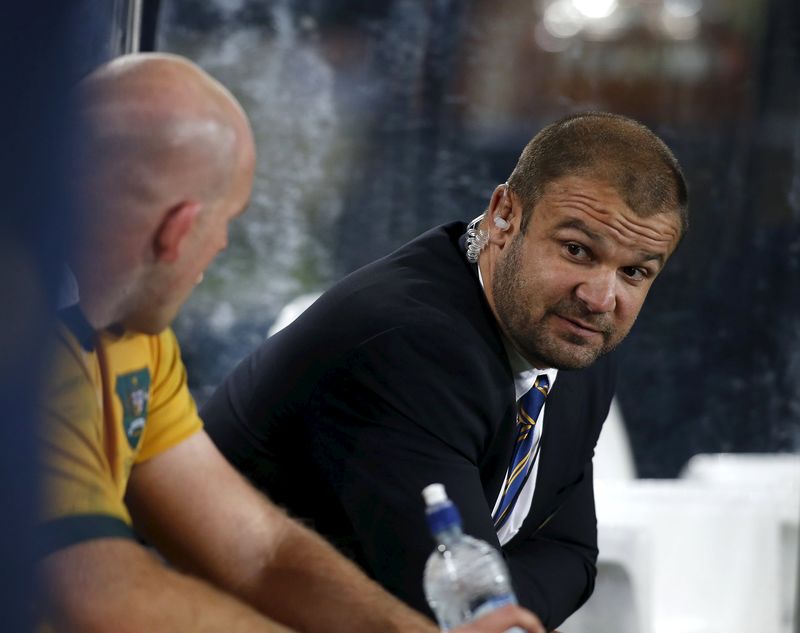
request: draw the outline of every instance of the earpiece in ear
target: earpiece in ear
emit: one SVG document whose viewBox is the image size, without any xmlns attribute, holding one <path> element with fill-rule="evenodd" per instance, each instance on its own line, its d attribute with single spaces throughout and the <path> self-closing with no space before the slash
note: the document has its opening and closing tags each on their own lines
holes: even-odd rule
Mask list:
<svg viewBox="0 0 800 633">
<path fill-rule="evenodd" d="M 495 216 L 493 221 L 498 228 L 503 231 L 508 230 L 510 226 L 509 222 L 503 218 L 499 216 Z"/>
</svg>

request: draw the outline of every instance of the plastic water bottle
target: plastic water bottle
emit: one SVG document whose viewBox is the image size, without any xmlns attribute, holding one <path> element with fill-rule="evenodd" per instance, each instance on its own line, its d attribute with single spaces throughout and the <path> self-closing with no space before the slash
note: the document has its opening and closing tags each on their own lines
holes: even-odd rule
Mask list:
<svg viewBox="0 0 800 633">
<path fill-rule="evenodd" d="M 463 534 L 460 516 L 456 507 L 449 499 L 442 484 L 432 484 L 423 489 L 428 525 L 437 546 L 427 561 L 424 571 L 423 586 L 427 601 L 436 617 L 440 627 L 444 632 L 469 622 L 506 604 L 516 604 L 516 598 L 512 589 L 508 569 L 500 553 L 488 543 Z M 514 627 L 505 633 L 525 633 L 521 629 Z"/>
</svg>

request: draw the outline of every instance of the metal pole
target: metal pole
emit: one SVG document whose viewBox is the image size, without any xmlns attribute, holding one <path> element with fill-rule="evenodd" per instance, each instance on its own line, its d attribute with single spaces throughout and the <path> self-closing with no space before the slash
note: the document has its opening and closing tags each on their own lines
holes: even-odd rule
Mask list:
<svg viewBox="0 0 800 633">
<path fill-rule="evenodd" d="M 139 52 L 141 31 L 142 7 L 142 0 L 127 0 L 127 18 L 123 42 L 123 54 L 134 53 Z"/>
<path fill-rule="evenodd" d="M 140 41 L 142 14 L 142 0 L 114 0 L 109 31 L 109 52 L 111 57 L 138 52 L 140 47 Z"/>
</svg>

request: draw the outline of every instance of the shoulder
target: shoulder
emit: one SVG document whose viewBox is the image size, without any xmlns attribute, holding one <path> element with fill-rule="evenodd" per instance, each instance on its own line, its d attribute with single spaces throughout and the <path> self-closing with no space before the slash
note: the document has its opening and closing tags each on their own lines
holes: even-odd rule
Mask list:
<svg viewBox="0 0 800 633">
<path fill-rule="evenodd" d="M 457 236 L 459 224 L 433 229 L 386 256 L 352 273 L 334 285 L 287 327 L 261 346 L 266 351 L 258 357 L 267 363 L 284 356 L 296 357 L 300 349 L 305 356 L 335 358 L 361 347 L 367 348 L 411 333 L 426 340 L 444 341 L 473 334 L 479 322 L 481 335 L 488 335 L 491 326 L 487 319 L 485 300 L 478 281 L 460 249 Z"/>
<path fill-rule="evenodd" d="M 395 295 L 400 296 L 410 288 L 418 292 L 427 287 L 461 282 L 472 283 L 469 266 L 459 241 L 459 231 L 463 225 L 458 223 L 433 228 L 407 243 L 385 256 L 351 273 L 335 285 L 326 295 L 339 296 L 360 292 L 364 293 L 377 292 L 390 296 Z M 398 284 L 402 287 L 402 291 L 398 288 Z"/>
<path fill-rule="evenodd" d="M 486 341 L 463 335 L 444 321 L 433 319 L 426 323 L 402 324 L 382 331 L 348 350 L 341 362 L 329 366 L 321 375 L 310 395 L 306 411 L 306 420 L 318 433 L 323 426 L 325 433 L 343 433 L 347 429 L 356 434 L 365 433 L 362 437 L 381 437 L 399 432 L 408 442 L 411 437 L 424 442 L 431 441 L 465 457 L 472 463 L 477 463 L 503 415 L 513 402 L 513 384 L 507 360 Z"/>
<path fill-rule="evenodd" d="M 379 332 L 347 350 L 341 362 L 330 367 L 319 382 L 324 393 L 331 384 L 348 385 L 363 394 L 379 394 L 382 400 L 400 403 L 413 419 L 436 412 L 461 411 L 465 420 L 468 416 L 467 411 L 487 413 L 505 406 L 513 394 L 511 371 L 503 347 L 489 335 L 483 336 L 458 326 L 437 314 L 423 322 L 403 322 Z"/>
<path fill-rule="evenodd" d="M 452 319 L 440 312 L 428 311 L 423 319 L 404 318 L 398 319 L 389 327 L 375 333 L 350 349 L 349 356 L 372 356 L 402 370 L 403 366 L 397 362 L 402 359 L 428 365 L 434 371 L 450 371 L 454 365 L 459 367 L 458 374 L 463 377 L 486 367 L 490 359 L 494 358 L 505 364 L 506 360 L 499 339 L 495 341 L 489 332 L 478 333 L 470 327 L 468 319 Z"/>
<path fill-rule="evenodd" d="M 435 228 L 383 258 L 349 275 L 333 286 L 289 325 L 265 341 L 241 363 L 226 381 L 227 398 L 251 414 L 268 415 L 268 409 L 281 402 L 303 403 L 320 380 L 332 375 L 358 371 L 362 377 L 371 380 L 373 376 L 400 376 L 404 381 L 424 375 L 430 381 L 434 375 L 451 384 L 456 376 L 482 377 L 490 364 L 502 372 L 502 345 L 481 289 L 458 245 L 459 226 Z"/>
<path fill-rule="evenodd" d="M 105 352 L 113 361 L 117 361 L 120 365 L 129 366 L 133 364 L 145 365 L 154 371 L 164 368 L 173 369 L 180 364 L 180 348 L 176 336 L 170 327 L 157 334 L 151 334 L 128 332 L 121 334 L 108 333 L 101 336 L 102 345 Z"/>
</svg>

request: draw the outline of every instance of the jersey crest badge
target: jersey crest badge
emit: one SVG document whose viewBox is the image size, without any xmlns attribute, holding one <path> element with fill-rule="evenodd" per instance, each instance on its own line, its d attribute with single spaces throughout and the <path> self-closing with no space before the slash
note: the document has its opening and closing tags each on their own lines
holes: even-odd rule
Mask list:
<svg viewBox="0 0 800 633">
<path fill-rule="evenodd" d="M 139 370 L 118 376 L 115 390 L 121 402 L 123 411 L 123 428 L 131 449 L 135 450 L 138 446 L 147 420 L 150 382 L 150 374 L 148 368 Z"/>
</svg>

